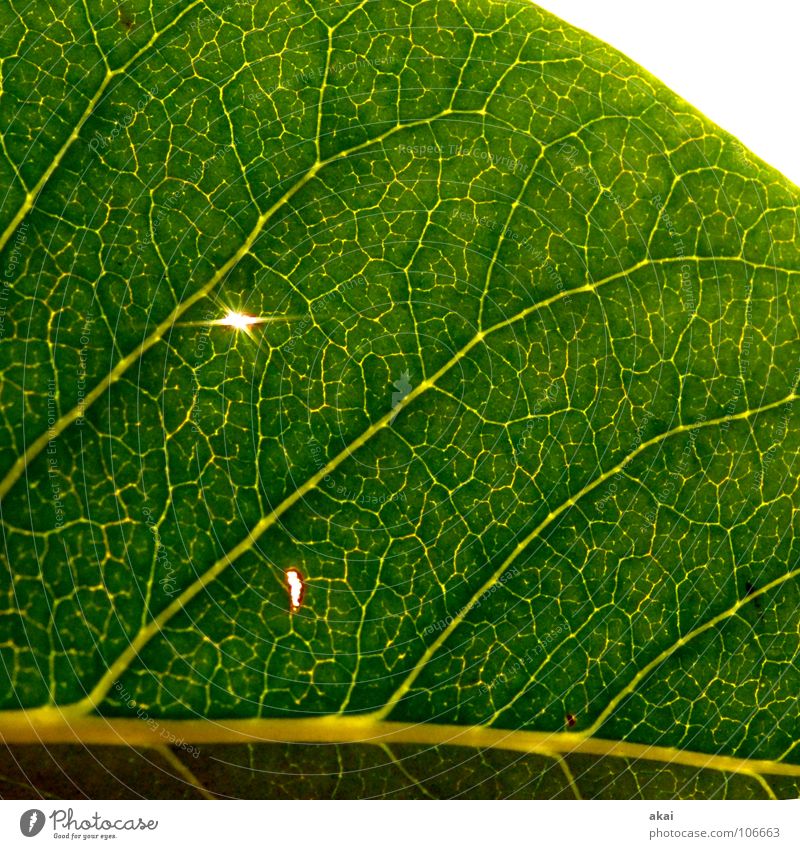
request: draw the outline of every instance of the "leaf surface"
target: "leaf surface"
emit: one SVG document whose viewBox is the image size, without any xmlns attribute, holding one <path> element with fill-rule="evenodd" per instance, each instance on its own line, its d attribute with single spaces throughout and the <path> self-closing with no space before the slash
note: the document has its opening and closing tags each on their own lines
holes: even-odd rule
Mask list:
<svg viewBox="0 0 800 849">
<path fill-rule="evenodd" d="M 208 791 L 222 795 L 275 793 L 267 778 L 284 759 L 300 765 L 292 795 L 365 795 L 357 778 L 368 763 L 380 793 L 517 795 L 731 796 L 798 795 L 798 665 L 798 202 L 797 189 L 622 55 L 528 2 L 225 3 L 209 2 L 0 8 L 4 34 L 0 333 L 4 600 L 0 615 L 0 733 L 6 742 L 198 743 Z M 249 774 L 214 772 L 214 744 L 283 740 L 290 748 L 254 747 Z M 308 779 L 303 742 L 327 743 L 335 763 Z M 285 573 L 303 576 L 303 604 L 292 612 Z M 242 331 L 220 322 L 231 311 L 260 319 Z M 430 786 L 415 777 L 417 760 L 446 777 Z"/>
</svg>

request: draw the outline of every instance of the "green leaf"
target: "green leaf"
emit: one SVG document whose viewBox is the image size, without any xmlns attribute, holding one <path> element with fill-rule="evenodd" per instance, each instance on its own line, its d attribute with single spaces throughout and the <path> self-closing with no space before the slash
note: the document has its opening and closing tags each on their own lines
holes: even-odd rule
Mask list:
<svg viewBox="0 0 800 849">
<path fill-rule="evenodd" d="M 177 784 L 151 784 L 166 795 L 327 795 L 704 797 L 797 796 L 800 776 L 798 688 L 798 274 L 798 190 L 625 57 L 527 2 L 457 1 L 104 3 L 0 6 L 4 45 L 0 326 L 4 599 L 0 614 L 0 734 L 5 743 L 124 743 L 145 749 L 108 755 L 124 775 L 132 758 L 168 762 Z M 97 793 L 75 754 L 56 749 L 53 763 L 66 759 L 87 795 Z M 303 604 L 291 610 L 286 570 L 303 575 Z M 220 322 L 231 311 L 260 319 L 243 330 Z M 3 794 L 27 786 L 7 761 Z M 71 795 L 57 777 L 41 790 Z"/>
</svg>

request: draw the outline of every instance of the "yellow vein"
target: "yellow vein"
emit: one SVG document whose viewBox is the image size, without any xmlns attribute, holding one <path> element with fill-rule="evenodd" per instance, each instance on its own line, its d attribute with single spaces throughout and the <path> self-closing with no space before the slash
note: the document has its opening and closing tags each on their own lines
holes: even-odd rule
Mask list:
<svg viewBox="0 0 800 849">
<path fill-rule="evenodd" d="M 574 796 L 578 800 L 582 800 L 582 796 L 576 782 L 573 774 L 564 756 L 562 755 L 554 755 L 554 757 L 562 771 Z"/>
<path fill-rule="evenodd" d="M 478 589 L 424 652 L 411 671 L 384 706 L 374 713 L 375 718 L 385 718 L 410 689 L 423 670 L 442 645 L 464 620 L 480 598 L 492 588 L 513 563 L 550 524 L 589 493 L 618 473 L 636 457 L 653 446 L 682 433 L 687 433 L 701 428 L 717 426 L 729 422 L 745 419 L 790 403 L 800 397 L 793 393 L 784 399 L 753 409 L 730 415 L 679 426 L 643 442 L 633 451 L 615 465 L 586 485 L 582 489 L 555 508 L 520 541 L 494 572 Z M 525 691 L 524 687 L 509 703 L 495 713 L 486 723 L 491 724 L 517 701 Z M 742 604 L 758 595 L 753 593 Z M 711 621 L 703 629 L 714 626 Z M 593 733 L 595 726 L 585 733 Z M 786 579 L 797 573 L 788 573 Z"/>
</svg>

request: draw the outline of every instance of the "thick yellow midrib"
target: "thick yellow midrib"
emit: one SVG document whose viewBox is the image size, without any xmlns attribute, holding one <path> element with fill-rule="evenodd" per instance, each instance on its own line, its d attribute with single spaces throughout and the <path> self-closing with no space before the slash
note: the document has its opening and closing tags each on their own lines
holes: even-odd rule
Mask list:
<svg viewBox="0 0 800 849">
<path fill-rule="evenodd" d="M 74 716 L 55 708 L 41 708 L 30 711 L 0 711 L 0 741 L 6 745 L 29 744 L 57 744 L 162 746 L 166 737 L 179 743 L 198 744 L 314 743 L 383 745 L 400 744 L 498 749 L 533 755 L 583 755 L 662 763 L 750 776 L 774 775 L 800 778 L 800 765 L 771 760 L 742 758 L 628 741 L 597 738 L 583 733 L 510 730 L 479 726 L 462 726 L 433 723 L 406 723 L 385 721 L 357 715 L 331 715 L 305 719 L 159 720 L 155 723 L 138 719 Z"/>
</svg>

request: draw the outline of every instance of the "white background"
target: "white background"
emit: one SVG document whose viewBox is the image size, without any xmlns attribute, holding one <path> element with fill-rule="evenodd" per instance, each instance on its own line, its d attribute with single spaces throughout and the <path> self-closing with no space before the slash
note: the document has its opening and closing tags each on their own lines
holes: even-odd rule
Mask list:
<svg viewBox="0 0 800 849">
<path fill-rule="evenodd" d="M 787 177 L 800 185 L 800 41 L 800 4 L 794 0 L 676 0 L 660 3 L 644 0 L 539 0 L 539 4 L 568 22 L 586 30 L 629 56 Z"/>
</svg>

